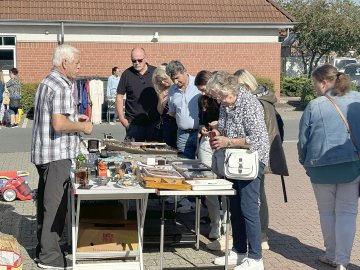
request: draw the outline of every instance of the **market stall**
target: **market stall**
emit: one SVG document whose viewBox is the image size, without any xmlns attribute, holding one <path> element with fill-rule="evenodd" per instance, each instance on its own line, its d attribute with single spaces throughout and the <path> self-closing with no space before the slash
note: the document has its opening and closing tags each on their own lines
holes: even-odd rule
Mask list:
<svg viewBox="0 0 360 270">
<path fill-rule="evenodd" d="M 236 191 L 232 190 L 232 183 L 222 179 L 218 179 L 208 166 L 196 161 L 179 158 L 176 150 L 167 148 L 165 144 L 153 143 L 123 143 L 107 138 L 102 142 L 106 147 L 101 149 L 101 144 L 90 140 L 84 143 L 89 151 L 78 156 L 77 165 L 74 174 L 72 205 L 72 229 L 73 265 L 74 269 L 121 269 L 144 269 L 142 253 L 144 224 L 149 193 L 156 193 L 159 197 L 168 196 L 188 195 L 196 197 L 196 216 L 195 220 L 196 248 L 199 249 L 200 221 L 200 195 L 234 195 Z M 126 221 L 126 214 L 123 220 L 110 221 L 105 224 L 91 223 L 86 225 L 88 235 L 96 235 L 99 226 L 105 228 L 101 240 L 96 239 L 86 242 L 87 247 L 83 247 L 84 234 L 79 233 L 79 223 L 82 227 L 84 222 L 80 220 L 81 202 L 87 201 L 120 200 L 136 200 L 136 231 L 137 241 L 122 238 L 121 235 L 134 235 L 134 231 L 130 221 Z M 160 269 L 162 269 L 162 261 L 164 241 L 164 200 L 162 200 L 162 210 L 160 240 Z M 104 259 L 113 258 L 122 259 L 111 263 L 80 263 L 81 260 L 92 259 Z M 115 226 L 122 226 L 121 230 Z M 91 229 L 95 233 L 88 233 Z M 115 239 L 118 235 L 121 239 Z"/>
</svg>

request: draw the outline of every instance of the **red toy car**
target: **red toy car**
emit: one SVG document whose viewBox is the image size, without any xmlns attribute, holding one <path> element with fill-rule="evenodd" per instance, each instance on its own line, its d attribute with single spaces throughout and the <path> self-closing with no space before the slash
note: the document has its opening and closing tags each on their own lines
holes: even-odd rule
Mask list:
<svg viewBox="0 0 360 270">
<path fill-rule="evenodd" d="M 32 199 L 32 193 L 27 181 L 29 174 L 28 172 L 20 171 L 9 171 L 5 172 L 0 172 L 0 187 L 2 196 L 5 201 L 9 202 L 14 201 L 17 197 L 21 200 L 27 200 Z"/>
</svg>

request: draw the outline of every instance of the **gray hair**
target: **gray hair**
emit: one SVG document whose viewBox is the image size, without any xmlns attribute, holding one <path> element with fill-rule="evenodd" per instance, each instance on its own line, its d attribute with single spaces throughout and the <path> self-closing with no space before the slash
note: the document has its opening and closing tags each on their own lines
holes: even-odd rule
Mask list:
<svg viewBox="0 0 360 270">
<path fill-rule="evenodd" d="M 221 95 L 226 96 L 230 94 L 238 95 L 240 88 L 239 82 L 238 81 L 238 77 L 229 73 L 225 71 L 219 71 L 213 75 L 209 80 L 206 86 L 206 87 L 212 94 L 217 95 Z"/>
<path fill-rule="evenodd" d="M 58 46 L 55 50 L 52 61 L 53 65 L 53 66 L 57 67 L 61 66 L 63 60 L 73 61 L 75 55 L 80 53 L 80 51 L 76 48 L 70 45 L 66 45 L 65 44 Z"/>
<path fill-rule="evenodd" d="M 166 71 L 167 75 L 171 78 L 175 76 L 180 73 L 182 74 L 184 73 L 186 69 L 185 68 L 181 62 L 177 60 L 171 60 L 166 67 Z"/>
</svg>

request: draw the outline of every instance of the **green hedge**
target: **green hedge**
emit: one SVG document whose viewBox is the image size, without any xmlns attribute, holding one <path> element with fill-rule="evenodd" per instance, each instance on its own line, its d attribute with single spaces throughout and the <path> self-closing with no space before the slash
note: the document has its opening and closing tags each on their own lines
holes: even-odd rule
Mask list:
<svg viewBox="0 0 360 270">
<path fill-rule="evenodd" d="M 271 79 L 262 77 L 259 77 L 255 76 L 256 82 L 257 80 L 258 85 L 266 86 L 266 88 L 274 92 L 274 83 Z"/>
<path fill-rule="evenodd" d="M 302 108 L 305 108 L 308 103 L 313 99 L 316 98 L 316 94 L 312 85 L 312 80 L 306 77 L 281 77 L 280 84 L 280 90 L 281 94 L 285 96 L 296 97 L 301 97 L 300 102 Z"/>
<path fill-rule="evenodd" d="M 21 85 L 21 102 L 24 113 L 29 113 L 27 112 L 31 111 L 34 106 L 34 101 L 37 88 L 39 84 L 37 83 L 26 83 Z"/>
</svg>

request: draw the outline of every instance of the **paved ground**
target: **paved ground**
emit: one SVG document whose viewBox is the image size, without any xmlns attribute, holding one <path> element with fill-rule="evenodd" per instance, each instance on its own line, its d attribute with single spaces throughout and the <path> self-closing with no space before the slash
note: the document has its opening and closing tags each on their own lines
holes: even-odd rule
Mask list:
<svg viewBox="0 0 360 270">
<path fill-rule="evenodd" d="M 285 143 L 285 148 L 291 175 L 286 180 L 289 203 L 283 202 L 280 178 L 270 175 L 266 177 L 266 188 L 270 210 L 270 223 L 269 242 L 271 249 L 264 252 L 265 270 L 292 269 L 332 269 L 317 262 L 316 258 L 322 253 L 323 247 L 318 215 L 314 198 L 310 183 L 303 170 L 297 161 L 296 143 Z M 0 233 L 14 235 L 22 247 L 22 252 L 25 258 L 24 269 L 38 269 L 31 259 L 34 255 L 34 248 L 36 244 L 36 237 L 35 204 L 31 201 L 17 201 L 10 203 L 0 202 Z M 165 247 L 164 266 L 168 268 L 177 267 L 188 267 L 192 269 L 205 266 L 213 266 L 212 261 L 220 252 L 214 253 L 206 250 L 205 244 L 210 241 L 205 237 L 201 237 L 201 251 L 195 251 L 191 247 L 183 248 Z M 30 172 L 30 184 L 34 189 L 37 178 L 37 174 L 33 166 L 29 161 L 29 153 L 11 153 L 9 154 L 0 154 L 0 171 L 9 170 L 24 170 Z M 159 255 L 158 248 L 146 248 L 144 258 L 146 270 L 159 269 Z M 349 269 L 360 270 L 360 233 L 358 229 L 355 241 L 352 257 L 352 264 Z M 360 217 L 357 223 L 360 227 Z"/>
<path fill-rule="evenodd" d="M 270 225 L 269 238 L 270 250 L 263 253 L 266 270 L 304 269 L 333 269 L 317 262 L 316 258 L 323 253 L 323 245 L 315 199 L 309 180 L 297 160 L 296 142 L 288 142 L 284 144 L 290 173 L 291 175 L 285 178 L 286 182 L 289 202 L 284 204 L 281 186 L 280 177 L 270 175 L 266 176 L 266 189 L 270 211 Z M 38 269 L 32 259 L 35 254 L 36 234 L 35 204 L 31 201 L 18 201 L 7 203 L 0 201 L 0 235 L 13 235 L 18 239 L 25 260 L 23 270 Z M 200 251 L 196 251 L 190 247 L 165 247 L 164 264 L 166 268 L 185 267 L 192 269 L 208 267 L 214 266 L 212 262 L 215 257 L 221 255 L 221 252 L 210 252 L 204 245 L 210 241 L 202 235 Z M 0 153 L 0 171 L 15 170 L 22 170 L 30 172 L 30 184 L 32 188 L 36 188 L 37 178 L 37 173 L 34 166 L 29 161 L 30 155 L 27 151 L 17 153 Z M 159 250 L 156 246 L 151 248 L 145 248 L 144 261 L 146 270 L 159 269 Z M 352 256 L 352 263 L 348 269 L 360 270 L 360 230 L 358 229 L 354 244 Z M 290 106 L 282 104 L 278 107 L 281 111 L 281 115 L 286 119 L 293 118 L 299 118 L 301 112 L 296 111 Z M 358 228 L 360 227 L 360 217 L 358 217 Z M 205 227 L 201 227 L 203 232 L 207 231 Z"/>
</svg>

